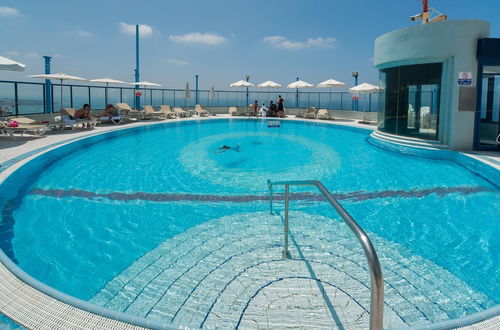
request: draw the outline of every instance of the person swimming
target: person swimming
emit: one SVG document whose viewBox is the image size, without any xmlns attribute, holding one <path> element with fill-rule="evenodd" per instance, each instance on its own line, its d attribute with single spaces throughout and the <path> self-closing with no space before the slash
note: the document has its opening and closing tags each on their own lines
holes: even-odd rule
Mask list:
<svg viewBox="0 0 500 330">
<path fill-rule="evenodd" d="M 220 153 L 224 152 L 228 150 L 233 150 L 237 152 L 239 152 L 240 146 L 238 143 L 236 147 L 232 147 L 227 145 L 224 145 L 218 148 L 218 151 L 214 152 L 216 153 Z"/>
</svg>

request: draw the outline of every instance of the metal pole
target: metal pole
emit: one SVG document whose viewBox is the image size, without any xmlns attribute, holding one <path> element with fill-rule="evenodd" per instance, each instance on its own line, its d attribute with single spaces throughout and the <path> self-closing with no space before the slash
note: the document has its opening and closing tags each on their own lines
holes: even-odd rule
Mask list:
<svg viewBox="0 0 500 330">
<path fill-rule="evenodd" d="M 286 258 L 291 258 L 290 251 L 289 253 L 288 246 L 288 241 L 289 221 L 289 185 L 285 185 L 285 216 L 284 237 L 284 246 L 283 257 Z"/>
<path fill-rule="evenodd" d="M 45 81 L 45 112 L 48 113 L 53 113 L 52 103 L 51 96 L 51 82 L 48 78 Z M 50 74 L 51 72 L 51 66 L 50 61 L 51 63 L 51 56 L 43 56 L 43 57 L 45 61 L 45 74 Z"/>
<path fill-rule="evenodd" d="M 195 105 L 199 104 L 198 103 L 198 87 L 199 75 L 194 76 L 196 77 L 196 84 L 195 99 Z"/>
<path fill-rule="evenodd" d="M 299 107 L 299 90 L 297 87 L 296 92 L 296 106 L 298 110 Z M 296 77 L 296 81 L 299 81 L 299 77 Z"/>
<path fill-rule="evenodd" d="M 136 61 L 135 78 L 135 82 L 139 82 L 140 80 L 139 61 L 139 25 L 136 25 Z M 136 95 L 135 98 L 135 108 L 138 109 L 141 107 L 140 102 L 140 96 Z M 135 95 L 135 91 L 137 91 L 139 87 L 139 85 L 135 85 L 134 94 Z"/>
</svg>

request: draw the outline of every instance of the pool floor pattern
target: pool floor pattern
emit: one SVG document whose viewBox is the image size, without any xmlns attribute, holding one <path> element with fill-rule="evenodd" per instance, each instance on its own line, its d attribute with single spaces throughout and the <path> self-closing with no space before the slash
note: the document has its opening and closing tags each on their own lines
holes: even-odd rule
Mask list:
<svg viewBox="0 0 500 330">
<path fill-rule="evenodd" d="M 92 298 L 91 302 L 116 310 L 139 316 L 190 327 L 215 328 L 281 327 L 302 328 L 339 328 L 352 329 L 369 328 L 370 282 L 366 260 L 360 245 L 344 224 L 324 217 L 297 212 L 290 212 L 291 234 L 290 259 L 282 258 L 283 225 L 281 216 L 255 212 L 228 216 L 203 223 L 169 239 L 133 263 Z M 395 328 L 422 325 L 457 317 L 483 310 L 488 301 L 484 295 L 476 292 L 459 279 L 430 261 L 414 255 L 396 244 L 369 233 L 377 250 L 383 269 L 385 285 L 384 328 Z"/>
</svg>

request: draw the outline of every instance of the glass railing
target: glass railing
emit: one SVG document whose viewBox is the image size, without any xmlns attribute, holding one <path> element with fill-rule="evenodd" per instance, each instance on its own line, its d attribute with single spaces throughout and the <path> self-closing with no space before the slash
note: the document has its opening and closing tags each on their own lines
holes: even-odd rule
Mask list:
<svg viewBox="0 0 500 330">
<path fill-rule="evenodd" d="M 208 107 L 223 107 L 236 106 L 243 107 L 255 102 L 268 105 L 270 100 L 276 101 L 280 94 L 285 100 L 285 108 L 302 108 L 313 107 L 334 110 L 352 110 L 356 109 L 351 93 L 346 92 L 332 91 L 299 91 L 298 94 L 294 91 L 266 90 L 251 88 L 247 94 L 246 89 L 232 90 L 198 90 L 198 103 Z M 134 95 L 135 91 L 133 87 L 111 87 L 52 83 L 51 94 L 51 105 L 55 112 L 64 107 L 79 108 L 88 103 L 94 109 L 103 109 L 106 104 L 127 103 L 133 107 L 135 99 Z M 5 81 L 0 81 L 0 116 L 42 113 L 47 113 L 44 95 L 44 83 Z M 140 89 L 141 94 L 140 99 L 141 105 L 151 105 L 155 107 L 166 104 L 171 106 L 192 107 L 196 104 L 196 91 L 191 89 L 187 99 L 185 89 Z M 357 111 L 378 112 L 378 94 L 363 95 L 358 102 Z"/>
</svg>

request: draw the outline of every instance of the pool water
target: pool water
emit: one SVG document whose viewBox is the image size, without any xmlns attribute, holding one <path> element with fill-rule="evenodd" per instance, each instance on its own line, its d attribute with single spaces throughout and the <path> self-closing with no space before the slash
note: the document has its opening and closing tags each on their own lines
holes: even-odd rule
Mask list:
<svg viewBox="0 0 500 330">
<path fill-rule="evenodd" d="M 265 121 L 239 119 L 156 125 L 86 145 L 42 167 L 33 168 L 32 183 L 17 197 L 3 202 L 3 229 L 8 223 L 14 233 L 1 241 L 1 247 L 21 268 L 39 280 L 65 293 L 109 307 L 108 300 L 98 300 L 121 275 L 139 267 L 148 268 L 140 260 L 170 241 L 181 239 L 189 243 L 190 234 L 194 245 L 204 226 L 210 225 L 221 238 L 237 230 L 230 225 L 246 219 L 255 227 L 264 226 L 264 215 L 269 209 L 266 180 L 320 180 L 352 215 L 382 249 L 381 262 L 410 270 L 414 267 L 437 286 L 454 283 L 446 294 L 460 293 L 472 298 L 469 305 L 442 305 L 443 313 L 423 313 L 411 318 L 411 311 L 395 311 L 395 326 L 420 324 L 458 317 L 491 307 L 500 302 L 499 237 L 500 194 L 498 184 L 452 161 L 404 155 L 377 147 L 370 143 L 368 131 L 331 125 L 284 121 L 279 127 L 269 128 Z M 309 236 L 301 237 L 298 248 L 312 244 L 308 240 L 327 230 L 313 224 L 316 217 L 341 225 L 339 217 L 309 189 L 292 187 L 291 209 L 308 219 Z M 145 302 L 134 315 L 151 317 L 164 321 L 182 321 L 184 325 L 201 326 L 168 313 L 144 313 Z M 386 286 L 408 285 L 419 279 L 400 280 L 401 272 L 385 269 Z M 414 308 L 422 302 L 423 296 L 403 287 L 398 289 Z M 116 289 L 115 295 L 139 295 L 149 293 L 147 287 L 137 286 L 124 292 Z M 326 239 L 315 242 L 314 253 L 329 246 Z M 396 306 L 399 298 L 387 294 L 387 305 Z M 11 180 L 4 183 L 0 189 L 13 189 L 17 184 Z M 432 306 L 432 286 L 428 290 L 427 304 Z M 221 319 L 204 325 L 227 324 Z M 255 236 L 250 245 L 258 246 L 259 237 Z M 370 303 L 358 298 L 361 307 Z M 279 242 L 281 238 L 278 233 L 271 236 Z M 297 283 L 311 279 L 294 278 Z M 276 208 L 282 208 L 282 202 L 276 201 Z M 226 273 L 238 271 L 236 266 Z M 226 144 L 230 150 L 219 149 Z"/>
</svg>

